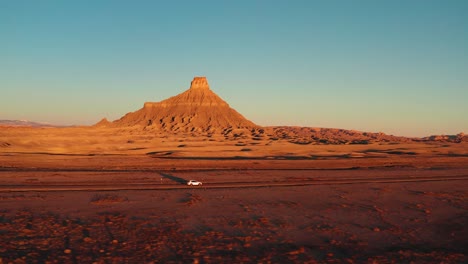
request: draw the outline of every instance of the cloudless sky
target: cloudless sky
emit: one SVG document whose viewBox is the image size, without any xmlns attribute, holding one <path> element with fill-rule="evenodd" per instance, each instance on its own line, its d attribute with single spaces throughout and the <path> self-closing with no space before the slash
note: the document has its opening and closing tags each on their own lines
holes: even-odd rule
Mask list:
<svg viewBox="0 0 468 264">
<path fill-rule="evenodd" d="M 207 76 L 211 89 L 247 118 L 260 125 L 288 125 L 341 128 L 408 136 L 425 136 L 433 134 L 454 134 L 468 131 L 468 1 L 367 0 L 351 1 L 332 0 L 316 1 L 147 1 L 89 0 L 71 1 L 51 0 L 0 1 L 0 119 L 24 119 L 63 125 L 96 123 L 103 117 L 113 120 L 142 107 L 145 101 L 160 101 L 188 89 L 193 76 Z"/>
</svg>

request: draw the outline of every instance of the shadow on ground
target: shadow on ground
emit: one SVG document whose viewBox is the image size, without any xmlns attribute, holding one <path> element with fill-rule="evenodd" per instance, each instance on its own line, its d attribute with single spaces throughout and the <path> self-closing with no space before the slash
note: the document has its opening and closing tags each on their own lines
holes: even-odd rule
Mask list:
<svg viewBox="0 0 468 264">
<path fill-rule="evenodd" d="M 183 185 L 187 184 L 188 180 L 169 174 L 165 173 L 158 173 L 163 177 L 161 178 L 166 178 L 180 184 L 185 184 Z"/>
</svg>

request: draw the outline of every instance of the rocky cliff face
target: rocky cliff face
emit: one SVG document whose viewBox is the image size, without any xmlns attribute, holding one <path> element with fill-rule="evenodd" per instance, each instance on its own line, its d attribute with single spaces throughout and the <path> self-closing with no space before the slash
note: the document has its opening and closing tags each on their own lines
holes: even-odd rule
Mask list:
<svg viewBox="0 0 468 264">
<path fill-rule="evenodd" d="M 180 94 L 159 102 L 146 102 L 143 108 L 135 112 L 129 113 L 118 120 L 114 121 L 111 125 L 120 127 L 137 126 L 141 126 L 148 129 L 171 132 L 221 132 L 229 128 L 253 128 L 258 127 L 253 123 L 245 118 L 233 109 L 223 100 L 211 90 L 205 77 L 195 77 L 191 83 L 190 88 L 184 92 Z"/>
<path fill-rule="evenodd" d="M 206 77 L 194 77 L 194 79 L 192 80 L 190 89 L 208 89 L 209 91 L 209 86 Z"/>
</svg>

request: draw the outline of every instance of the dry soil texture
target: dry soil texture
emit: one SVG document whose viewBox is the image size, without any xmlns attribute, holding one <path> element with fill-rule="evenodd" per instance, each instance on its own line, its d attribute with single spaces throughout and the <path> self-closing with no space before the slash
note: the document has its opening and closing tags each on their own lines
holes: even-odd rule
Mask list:
<svg viewBox="0 0 468 264">
<path fill-rule="evenodd" d="M 434 263 L 467 263 L 468 231 L 468 143 L 426 142 L 377 142 L 369 144 L 336 145 L 320 144 L 299 144 L 288 139 L 237 133 L 196 136 L 188 134 L 159 134 L 131 128 L 0 128 L 0 263 L 243 263 Z M 203 187 L 189 187 L 184 183 L 191 179 L 203 181 Z"/>
</svg>

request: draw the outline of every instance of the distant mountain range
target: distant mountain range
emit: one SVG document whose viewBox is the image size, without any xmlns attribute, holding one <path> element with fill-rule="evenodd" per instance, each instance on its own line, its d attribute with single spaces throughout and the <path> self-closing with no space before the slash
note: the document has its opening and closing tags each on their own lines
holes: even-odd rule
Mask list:
<svg viewBox="0 0 468 264">
<path fill-rule="evenodd" d="M 0 126 L 20 127 L 58 127 L 58 126 L 46 123 L 42 123 L 25 120 L 0 120 Z"/>
</svg>

